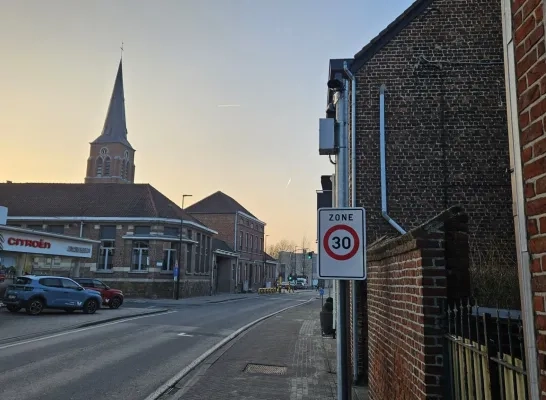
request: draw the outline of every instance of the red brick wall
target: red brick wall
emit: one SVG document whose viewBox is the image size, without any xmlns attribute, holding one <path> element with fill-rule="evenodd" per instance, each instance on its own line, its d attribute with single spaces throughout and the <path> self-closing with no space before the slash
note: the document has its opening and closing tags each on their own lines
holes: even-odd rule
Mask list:
<svg viewBox="0 0 546 400">
<path fill-rule="evenodd" d="M 532 288 L 534 295 L 534 304 L 539 366 L 541 370 L 540 383 L 542 398 L 546 398 L 546 336 L 543 331 L 546 327 L 546 314 L 545 310 L 546 290 L 546 213 L 546 150 L 546 136 L 544 126 L 544 117 L 546 113 L 546 76 L 544 20 L 544 0 L 513 0 L 512 5 L 512 21 L 517 83 L 521 153 L 526 202 L 526 215 L 528 220 L 527 231 L 532 273 Z"/>
<path fill-rule="evenodd" d="M 455 206 L 418 229 L 400 237 L 377 245 L 368 250 L 368 266 L 367 297 L 368 301 L 369 383 L 370 399 L 378 400 L 407 399 L 427 399 L 442 395 L 444 383 L 442 324 L 443 316 L 443 306 L 449 298 L 450 288 L 469 288 L 469 283 L 457 280 L 462 278 L 467 279 L 468 274 L 458 274 L 455 270 L 457 266 L 450 262 L 451 255 L 462 254 L 468 258 L 468 242 L 467 217 Z M 451 276 L 455 276 L 456 282 L 451 282 Z"/>
<path fill-rule="evenodd" d="M 235 218 L 235 214 L 204 214 L 200 213 L 198 214 L 192 214 L 192 216 L 196 218 L 200 221 L 206 226 L 218 232 L 217 238 L 224 241 L 234 250 Z"/>
</svg>

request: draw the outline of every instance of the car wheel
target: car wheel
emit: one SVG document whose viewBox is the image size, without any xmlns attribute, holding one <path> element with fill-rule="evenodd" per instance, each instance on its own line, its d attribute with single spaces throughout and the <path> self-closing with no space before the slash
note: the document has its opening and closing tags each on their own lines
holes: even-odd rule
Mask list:
<svg viewBox="0 0 546 400">
<path fill-rule="evenodd" d="M 44 303 L 41 299 L 37 298 L 35 299 L 31 299 L 26 309 L 27 314 L 36 316 L 37 315 L 38 315 L 43 311 L 44 307 Z"/>
<path fill-rule="evenodd" d="M 86 301 L 83 306 L 83 313 L 88 314 L 94 314 L 98 308 L 99 305 L 97 301 L 93 299 L 90 299 Z"/>
<path fill-rule="evenodd" d="M 64 310 L 66 311 L 64 312 L 71 313 L 72 313 L 76 310 L 68 308 Z"/>
<path fill-rule="evenodd" d="M 21 310 L 21 307 L 16 305 L 6 305 L 7 310 L 13 313 L 17 312 Z"/>
<path fill-rule="evenodd" d="M 122 303 L 121 298 L 117 297 L 113 297 L 115 298 L 112 298 L 109 304 L 109 307 L 112 309 L 116 309 L 120 307 Z"/>
</svg>

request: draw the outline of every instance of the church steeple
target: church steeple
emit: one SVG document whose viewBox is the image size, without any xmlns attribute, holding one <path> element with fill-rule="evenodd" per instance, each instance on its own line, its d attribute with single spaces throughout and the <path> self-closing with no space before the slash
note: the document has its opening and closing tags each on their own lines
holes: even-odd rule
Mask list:
<svg viewBox="0 0 546 400">
<path fill-rule="evenodd" d="M 135 151 L 127 139 L 127 132 L 125 108 L 122 60 L 120 61 L 107 113 L 101 135 L 91 143 L 90 157 L 88 159 L 87 174 L 85 180 L 86 183 L 134 183 L 134 155 Z"/>
</svg>

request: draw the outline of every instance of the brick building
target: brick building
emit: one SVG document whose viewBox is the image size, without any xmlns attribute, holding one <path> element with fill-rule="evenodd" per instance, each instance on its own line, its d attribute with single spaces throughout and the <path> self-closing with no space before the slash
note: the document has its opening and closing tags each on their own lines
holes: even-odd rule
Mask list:
<svg viewBox="0 0 546 400">
<path fill-rule="evenodd" d="M 173 269 L 178 260 L 178 253 L 182 245 L 181 262 L 181 296 L 209 295 L 211 289 L 212 247 L 212 237 L 217 232 L 206 227 L 148 184 L 82 184 L 2 183 L 0 187 L 0 202 L 9 209 L 8 225 L 101 241 L 93 247 L 93 258 L 71 271 L 61 265 L 52 269 L 46 265 L 38 264 L 33 268 L 33 273 L 52 273 L 77 277 L 96 277 L 113 286 L 121 289 L 129 296 L 144 296 L 173 297 Z M 182 225 L 182 240 L 179 234 Z"/>
<path fill-rule="evenodd" d="M 470 216 L 471 259 L 474 282 L 486 280 L 475 287 L 474 295 L 483 303 L 507 299 L 510 303 L 503 306 L 515 307 L 519 305 L 517 285 L 512 284 L 509 291 L 492 295 L 484 292 L 492 284 L 487 279 L 499 279 L 501 271 L 508 286 L 516 279 L 514 230 L 512 218 L 502 41 L 501 10 L 498 3 L 485 0 L 468 1 L 456 0 L 417 0 L 412 5 L 351 59 L 330 61 L 330 78 L 346 79 L 353 75 L 356 83 L 354 167 L 355 186 L 351 185 L 350 195 L 356 195 L 350 204 L 366 208 L 368 244 L 386 236 L 397 236 L 413 229 L 452 206 L 461 205 Z M 356 313 L 358 320 L 359 377 L 365 377 L 367 372 L 367 321 L 378 315 L 366 315 L 366 282 L 356 284 Z M 345 62 L 351 74 L 344 72 Z M 351 302 L 351 317 L 355 305 Z"/>
<path fill-rule="evenodd" d="M 218 277 L 225 276 L 230 276 L 234 283 L 233 287 L 238 291 L 255 290 L 270 282 L 274 282 L 276 270 L 268 261 L 267 256 L 264 251 L 264 240 L 265 222 L 261 221 L 235 200 L 221 191 L 218 191 L 186 208 L 185 211 L 206 225 L 218 232 L 218 239 L 222 240 L 230 249 L 238 255 L 238 260 L 232 274 L 218 272 Z M 232 264 L 224 263 L 218 268 L 233 268 Z"/>
<path fill-rule="evenodd" d="M 511 165 L 514 200 L 516 235 L 518 242 L 518 256 L 520 288 L 522 296 L 523 325 L 526 348 L 526 365 L 531 398 L 546 399 L 546 274 L 546 235 L 546 197 L 546 133 L 544 123 L 546 112 L 546 56 L 544 16 L 546 5 L 544 0 L 502 0 L 506 71 L 506 93 L 508 101 L 509 130 L 512 150 Z"/>
</svg>

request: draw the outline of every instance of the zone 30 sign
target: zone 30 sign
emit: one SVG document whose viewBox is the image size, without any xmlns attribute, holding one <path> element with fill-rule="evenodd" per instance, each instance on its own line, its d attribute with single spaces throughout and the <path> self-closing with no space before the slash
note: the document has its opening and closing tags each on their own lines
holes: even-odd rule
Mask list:
<svg viewBox="0 0 546 400">
<path fill-rule="evenodd" d="M 366 261 L 365 212 L 365 208 L 320 208 L 318 212 L 318 229 L 319 233 L 318 248 L 318 270 L 319 278 L 326 279 L 355 280 L 366 280 Z"/>
</svg>

